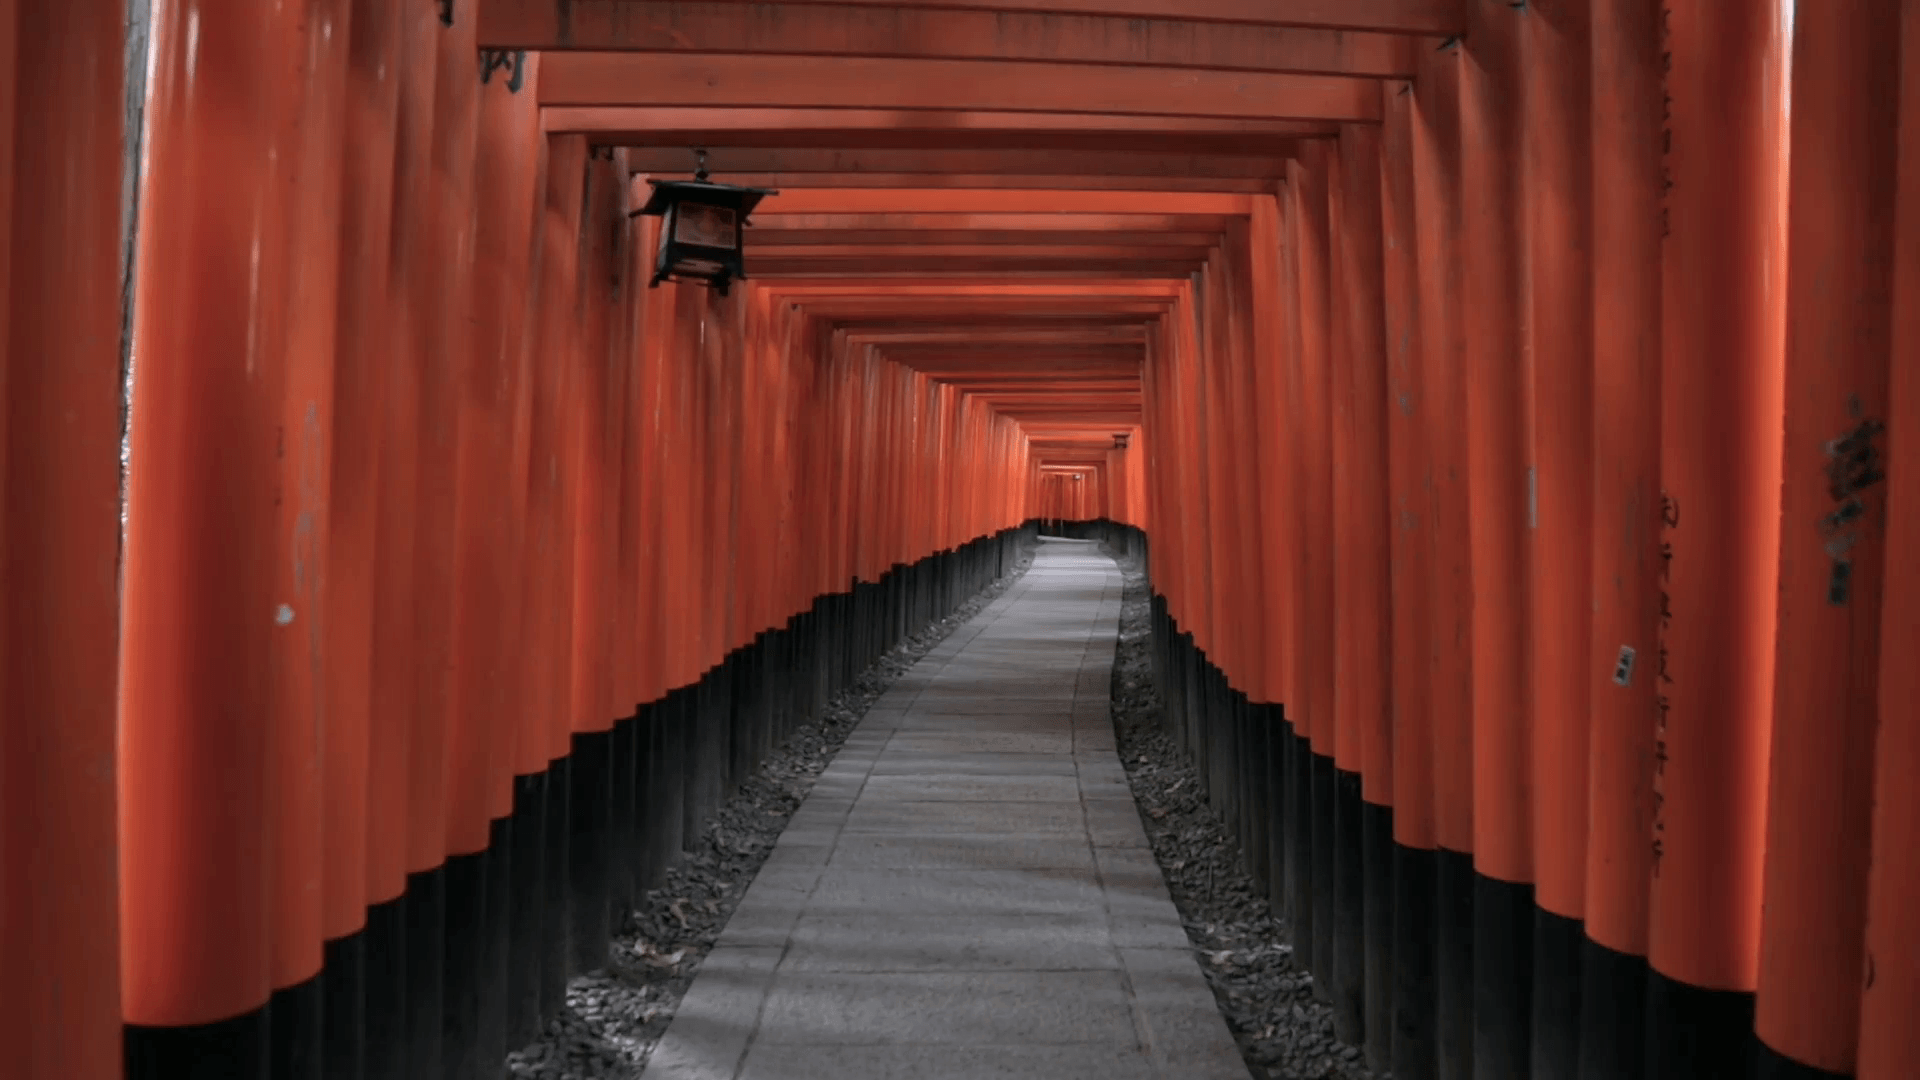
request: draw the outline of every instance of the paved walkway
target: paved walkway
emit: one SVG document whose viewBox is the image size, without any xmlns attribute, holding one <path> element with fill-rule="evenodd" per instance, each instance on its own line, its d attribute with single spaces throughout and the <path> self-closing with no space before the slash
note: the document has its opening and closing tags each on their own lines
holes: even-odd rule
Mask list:
<svg viewBox="0 0 1920 1080">
<path fill-rule="evenodd" d="M 1213 1000 L 1154 861 L 1114 748 L 1108 697 L 1123 579 L 1092 543 L 1048 541 L 1023 579 L 921 661 L 872 708 L 796 814 L 703 966 L 644 1074 L 647 1080 L 955 1080 L 990 1077 L 1042 1080 L 1247 1080 L 1248 1073 Z"/>
</svg>

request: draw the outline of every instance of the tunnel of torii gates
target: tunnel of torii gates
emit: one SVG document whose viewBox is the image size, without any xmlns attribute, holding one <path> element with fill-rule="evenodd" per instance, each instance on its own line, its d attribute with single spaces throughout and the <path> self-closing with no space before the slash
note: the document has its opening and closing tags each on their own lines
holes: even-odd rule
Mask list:
<svg viewBox="0 0 1920 1080">
<path fill-rule="evenodd" d="M 8 1078 L 485 1076 L 560 1005 L 563 980 L 605 957 L 611 911 L 654 882 L 732 785 L 882 651 L 1010 569 L 1044 521 L 1150 559 L 1156 665 L 1168 720 L 1348 1038 L 1397 1077 L 1916 1077 L 1920 1045 L 1920 477 L 1894 451 L 1920 424 L 1920 61 L 1920 5 L 1887 0 L 1598 0 L 955 0 L 932 4 L 618 0 L 0 0 L 0 375 L 5 387 L 4 667 L 0 667 L 0 1039 Z M 631 216 L 654 178 L 687 176 L 698 146 L 720 181 L 774 187 L 746 232 L 746 282 L 647 286 L 660 219 Z"/>
</svg>

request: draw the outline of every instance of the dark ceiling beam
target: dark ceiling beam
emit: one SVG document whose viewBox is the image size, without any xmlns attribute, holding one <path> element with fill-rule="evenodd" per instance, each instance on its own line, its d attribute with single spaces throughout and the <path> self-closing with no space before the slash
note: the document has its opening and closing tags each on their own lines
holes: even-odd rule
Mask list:
<svg viewBox="0 0 1920 1080">
<path fill-rule="evenodd" d="M 1013 176 L 1086 174 L 1127 176 L 1158 179 L 1197 175 L 1271 180 L 1285 177 L 1293 146 L 1281 153 L 1264 148 L 1228 154 L 1197 154 L 1127 151 L 933 149 L 929 150 L 854 150 L 807 148 L 722 147 L 708 150 L 707 168 L 719 178 L 731 181 L 735 173 L 827 174 L 853 176 L 872 173 L 933 174 L 1001 174 Z M 625 159 L 633 172 L 667 175 L 690 172 L 697 161 L 687 149 L 677 148 L 630 148 Z"/>
<path fill-rule="evenodd" d="M 673 148 L 738 146 L 743 147 L 873 149 L 1008 149 L 1206 153 L 1279 152 L 1293 139 L 1333 137 L 1339 126 L 1331 122 L 1237 117 L 1145 116 L 1105 113 L 857 108 L 815 109 L 740 106 L 724 107 L 561 106 L 541 110 L 542 129 L 550 133 L 582 133 L 594 144 Z"/>
<path fill-rule="evenodd" d="M 855 2 L 769 3 L 689 2 L 684 0 L 481 0 L 477 31 L 481 48 L 569 51 L 578 50 L 884 57 L 889 58 L 1022 60 L 1409 78 L 1416 73 L 1421 39 L 1407 34 L 1289 26 L 1197 22 L 1187 18 L 1154 19 L 1098 14 L 1049 14 L 1031 10 L 994 11 L 898 4 L 882 7 Z"/>
<path fill-rule="evenodd" d="M 827 212 L 789 213 L 774 211 L 756 213 L 749 221 L 749 235 L 780 230 L 830 230 L 834 231 L 939 229 L 958 232 L 1027 231 L 1043 232 L 1049 230 L 1069 232 L 1102 231 L 1170 232 L 1191 231 L 1219 235 L 1235 224 L 1234 214 L 1173 213 L 1168 206 L 1154 212 L 1112 212 L 1002 213 L 990 211 L 904 212 Z"/>
<path fill-rule="evenodd" d="M 1027 111 L 1363 122 L 1378 122 L 1381 112 L 1379 81 L 1357 77 L 1065 64 L 1023 61 L 972 61 L 613 52 L 543 54 L 537 87 L 540 103 L 549 106 L 723 106 L 864 109 L 878 107 L 940 111 Z"/>
<path fill-rule="evenodd" d="M 1070 16 L 1107 20 L 1234 24 L 1234 28 L 1282 27 L 1444 37 L 1464 33 L 1466 20 L 1462 0 L 940 0 L 939 10 L 1010 20 Z M 598 36 L 661 33 L 632 25 L 661 15 L 659 3 L 630 0 L 479 0 L 479 39 L 485 47 L 536 48 Z M 863 8 L 875 13 L 876 23 L 870 34 L 885 35 L 887 17 L 906 7 L 897 0 L 789 0 L 752 6 L 776 9 L 758 17 L 769 21 L 787 18 L 804 27 L 808 7 L 836 12 Z M 685 18 L 684 47 L 698 47 L 701 35 L 727 31 L 742 33 L 755 24 Z M 904 30 L 920 29 L 925 23 L 906 22 Z M 934 22 L 932 26 L 951 29 L 954 24 Z"/>
<path fill-rule="evenodd" d="M 985 230 L 909 230 L 765 229 L 756 218 L 749 239 L 755 250 L 775 248 L 846 244 L 900 245 L 905 244 L 935 244 L 994 245 L 1024 247 L 1038 243 L 1095 247 L 1124 246 L 1131 247 L 1156 245 L 1172 248 L 1203 249 L 1214 247 L 1220 240 L 1219 234 L 1201 232 Z"/>
<path fill-rule="evenodd" d="M 1279 184 L 1275 179 L 1218 177 L 1206 175 L 1159 177 L 1075 174 L 1033 176 L 991 174 L 931 173 L 716 173 L 713 179 L 732 184 L 786 191 L 807 188 L 903 188 L 1001 190 L 1022 190 L 1026 189 L 1189 193 L 1221 192 L 1247 194 L 1272 193 Z M 682 170 L 677 178 L 684 179 L 690 170 Z"/>
</svg>

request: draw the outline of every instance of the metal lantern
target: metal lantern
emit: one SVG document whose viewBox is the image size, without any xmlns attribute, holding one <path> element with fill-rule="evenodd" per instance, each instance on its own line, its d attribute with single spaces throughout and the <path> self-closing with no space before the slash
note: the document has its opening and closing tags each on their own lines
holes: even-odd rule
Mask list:
<svg viewBox="0 0 1920 1080">
<path fill-rule="evenodd" d="M 778 191 L 714 183 L 708 180 L 705 151 L 700 151 L 698 168 L 693 181 L 648 180 L 655 189 L 646 205 L 628 216 L 663 216 L 652 288 L 667 280 L 701 282 L 725 296 L 733 279 L 744 279 L 743 234 L 747 218 L 763 198 Z"/>
</svg>

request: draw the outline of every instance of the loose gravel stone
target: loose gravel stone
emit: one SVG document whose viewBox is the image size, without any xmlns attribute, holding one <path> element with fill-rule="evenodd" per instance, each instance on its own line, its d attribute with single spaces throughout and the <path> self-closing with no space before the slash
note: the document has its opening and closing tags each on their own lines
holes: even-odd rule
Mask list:
<svg viewBox="0 0 1920 1080">
<path fill-rule="evenodd" d="M 577 977 L 568 985 L 566 1006 L 537 1041 L 507 1057 L 509 1075 L 524 1080 L 636 1080 L 708 953 L 793 814 L 874 700 L 952 632 L 1009 588 L 1031 565 L 1030 555 L 954 614 L 924 629 L 883 657 L 829 703 L 819 719 L 798 729 L 720 810 L 692 850 L 667 872 L 664 886 L 650 891 L 617 929 L 607 968 Z"/>
<path fill-rule="evenodd" d="M 1359 1050 L 1335 1039 L 1331 1006 L 1314 999 L 1311 975 L 1293 966 L 1289 930 L 1255 891 L 1237 844 L 1201 796 L 1198 772 L 1162 728 L 1162 703 L 1152 677 L 1150 595 L 1143 568 L 1111 551 L 1121 563 L 1125 584 L 1112 691 L 1116 741 L 1153 850 L 1214 995 L 1253 1075 L 1278 1080 L 1387 1080 L 1365 1069 Z"/>
</svg>

